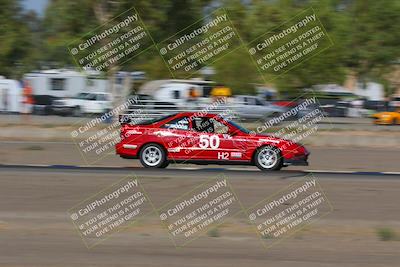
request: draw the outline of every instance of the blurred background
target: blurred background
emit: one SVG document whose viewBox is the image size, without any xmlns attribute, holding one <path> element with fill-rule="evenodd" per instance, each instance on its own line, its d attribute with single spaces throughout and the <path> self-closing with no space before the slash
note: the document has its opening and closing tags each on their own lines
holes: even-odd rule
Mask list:
<svg viewBox="0 0 400 267">
<path fill-rule="evenodd" d="M 400 100 L 400 0 L 134 0 L 0 0 L 0 266 L 11 266 L 275 266 L 317 267 L 322 266 L 399 266 L 400 232 L 399 194 Z M 317 97 L 317 102 L 298 116 L 316 109 L 323 110 L 323 119 L 317 122 L 318 130 L 302 141 L 310 152 L 310 166 L 291 166 L 281 172 L 263 173 L 250 166 L 223 167 L 214 165 L 202 166 L 172 164 L 161 171 L 142 168 L 138 161 L 118 158 L 112 145 L 92 162 L 85 161 L 76 143 L 87 141 L 105 128 L 113 130 L 119 139 L 119 125 L 117 116 L 91 128 L 77 138 L 71 138 L 71 133 L 83 126 L 94 116 L 98 117 L 131 99 L 124 112 L 133 115 L 154 117 L 185 110 L 200 110 L 220 99 L 224 100 L 218 112 L 230 109 L 241 124 L 253 130 L 272 117 L 279 115 L 311 97 Z M 207 179 L 222 173 L 230 179 L 245 209 L 311 173 L 318 179 L 333 207 L 332 213 L 315 223 L 300 230 L 283 242 L 266 251 L 259 246 L 259 239 L 246 217 L 239 217 L 213 228 L 183 250 L 175 249 L 155 213 L 126 230 L 122 231 L 92 250 L 86 250 L 66 211 L 81 201 L 125 177 L 132 176 L 133 171 L 146 189 L 157 208 L 193 189 Z M 221 7 L 225 9 L 244 43 L 248 43 L 273 29 L 277 31 L 285 29 L 284 23 L 311 6 L 334 44 L 273 80 L 263 79 L 246 49 L 238 49 L 213 63 L 204 65 L 191 78 L 179 73 L 174 77 L 154 46 L 123 64 L 115 64 L 103 71 L 79 68 L 69 52 L 69 44 L 132 7 L 136 9 L 155 42 L 159 43 L 199 21 Z M 270 131 L 277 131 L 297 118 L 291 118 Z"/>
<path fill-rule="evenodd" d="M 2 0 L 0 6 L 1 33 L 0 50 L 0 122 L 4 127 L 0 137 L 4 140 L 25 140 L 38 141 L 71 140 L 64 128 L 80 121 L 84 117 L 101 115 L 120 104 L 132 100 L 125 113 L 134 114 L 137 110 L 145 111 L 150 118 L 184 110 L 198 110 L 218 99 L 228 100 L 220 109 L 232 109 L 244 126 L 253 129 L 261 122 L 288 110 L 308 97 L 317 97 L 317 103 L 309 109 L 321 108 L 325 117 L 318 123 L 320 131 L 306 140 L 306 144 L 318 146 L 400 148 L 399 131 L 400 117 L 400 48 L 400 2 L 393 0 L 372 1 L 350 0 L 329 0 L 315 1 L 307 0 L 253 1 L 164 0 L 156 1 L 95 1 L 91 0 L 71 1 Z M 148 44 L 151 48 L 123 63 L 118 62 L 101 71 L 77 66 L 69 50 L 69 45 L 119 15 L 132 8 L 136 9 L 156 44 L 180 32 L 182 34 L 193 29 L 187 26 L 194 24 L 200 26 L 211 19 L 214 11 L 223 7 L 245 45 L 272 30 L 276 32 L 285 29 L 287 22 L 300 12 L 312 7 L 333 43 L 329 48 L 311 57 L 272 80 L 263 79 L 246 49 L 242 47 L 212 63 L 200 66 L 199 71 L 188 77 L 177 71 L 174 78 L 154 45 Z M 29 131 L 21 131 L 20 126 L 30 126 Z"/>
<path fill-rule="evenodd" d="M 269 84 L 263 83 L 247 53 L 239 51 L 225 57 L 211 66 L 206 66 L 193 77 L 210 81 L 209 86 L 222 85 L 227 86 L 231 95 L 257 95 L 266 100 L 293 99 L 302 94 L 302 90 L 310 88 L 320 92 L 319 99 L 329 99 L 329 114 L 333 116 L 362 116 L 373 112 L 349 112 L 348 108 L 354 107 L 377 111 L 393 109 L 399 105 L 400 83 L 399 47 L 400 33 L 400 2 L 393 0 L 372 1 L 350 0 L 330 0 L 314 1 L 308 0 L 262 1 L 241 0 L 225 1 L 191 0 L 129 1 L 102 1 L 84 0 L 78 1 L 34 0 L 2 0 L 0 18 L 1 22 L 0 65 L 1 84 L 18 82 L 14 85 L 2 85 L 0 94 L 2 98 L 0 111 L 19 112 L 18 99 L 5 99 L 9 95 L 16 95 L 14 86 L 22 88 L 24 80 L 30 80 L 34 102 L 33 112 L 37 113 L 52 114 L 52 100 L 61 97 L 74 97 L 83 92 L 119 92 L 110 88 L 122 82 L 127 75 L 131 80 L 129 87 L 124 89 L 126 95 L 140 93 L 142 84 L 155 80 L 167 80 L 173 78 L 156 50 L 150 51 L 119 66 L 114 66 L 105 72 L 80 72 L 68 50 L 68 44 L 130 8 L 134 6 L 156 42 L 162 41 L 221 7 L 225 8 L 244 42 L 248 42 L 274 28 L 284 28 L 281 24 L 307 8 L 312 6 L 333 42 L 333 46 L 289 71 Z M 202 96 L 209 97 L 211 88 L 201 92 Z M 144 92 L 154 97 L 154 90 Z"/>
</svg>

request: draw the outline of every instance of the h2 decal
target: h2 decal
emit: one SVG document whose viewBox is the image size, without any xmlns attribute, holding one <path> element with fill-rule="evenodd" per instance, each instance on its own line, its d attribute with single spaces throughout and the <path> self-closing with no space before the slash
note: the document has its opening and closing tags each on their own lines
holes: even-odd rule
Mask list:
<svg viewBox="0 0 400 267">
<path fill-rule="evenodd" d="M 228 160 L 229 158 L 229 153 L 227 152 L 218 152 L 218 159 L 221 160 Z"/>
</svg>

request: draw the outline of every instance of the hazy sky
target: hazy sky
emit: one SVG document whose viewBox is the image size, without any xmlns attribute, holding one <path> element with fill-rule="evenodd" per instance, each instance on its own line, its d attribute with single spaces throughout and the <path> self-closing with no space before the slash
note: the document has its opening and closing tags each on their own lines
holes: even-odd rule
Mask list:
<svg viewBox="0 0 400 267">
<path fill-rule="evenodd" d="M 45 9 L 48 2 L 48 0 L 22 0 L 23 5 L 25 9 L 30 10 L 30 9 L 35 11 L 40 15 L 42 15 Z"/>
</svg>

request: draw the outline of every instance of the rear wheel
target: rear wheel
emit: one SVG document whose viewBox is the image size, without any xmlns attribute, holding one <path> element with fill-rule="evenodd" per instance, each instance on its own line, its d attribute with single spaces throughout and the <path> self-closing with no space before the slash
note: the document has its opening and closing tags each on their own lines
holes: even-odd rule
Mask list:
<svg viewBox="0 0 400 267">
<path fill-rule="evenodd" d="M 140 154 L 140 160 L 142 165 L 147 168 L 165 168 L 169 164 L 167 160 L 166 159 L 166 155 L 165 151 L 160 145 L 156 144 L 147 144 L 141 149 Z"/>
<path fill-rule="evenodd" d="M 255 154 L 254 159 L 255 164 L 260 170 L 265 171 L 274 171 L 279 170 L 282 168 L 283 164 L 283 160 L 281 156 L 280 151 L 276 147 L 268 146 L 264 146 L 260 148 L 259 148 Z"/>
</svg>

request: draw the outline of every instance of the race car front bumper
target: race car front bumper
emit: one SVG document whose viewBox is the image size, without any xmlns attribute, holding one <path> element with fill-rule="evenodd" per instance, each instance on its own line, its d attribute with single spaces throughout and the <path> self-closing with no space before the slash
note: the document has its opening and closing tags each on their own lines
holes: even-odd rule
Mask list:
<svg viewBox="0 0 400 267">
<path fill-rule="evenodd" d="M 295 157 L 288 159 L 284 159 L 283 165 L 286 166 L 307 166 L 309 165 L 308 160 L 309 153 L 304 155 Z"/>
</svg>

